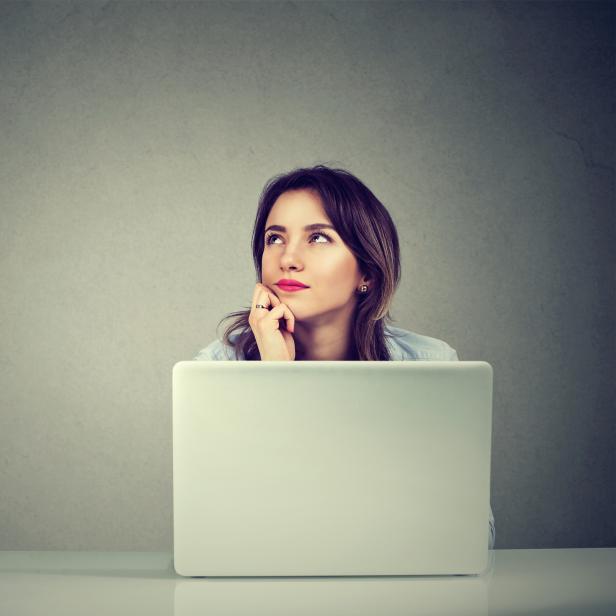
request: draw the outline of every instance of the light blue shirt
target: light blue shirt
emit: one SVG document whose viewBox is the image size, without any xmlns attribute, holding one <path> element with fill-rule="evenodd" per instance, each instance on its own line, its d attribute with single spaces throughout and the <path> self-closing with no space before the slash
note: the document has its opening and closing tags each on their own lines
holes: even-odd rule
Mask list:
<svg viewBox="0 0 616 616">
<path fill-rule="evenodd" d="M 385 325 L 385 340 L 390 352 L 391 360 L 440 361 L 459 361 L 456 350 L 442 340 L 424 335 L 419 334 L 389 325 Z M 215 340 L 203 349 L 195 356 L 193 360 L 234 360 L 243 359 L 240 352 L 238 358 L 233 347 L 224 344 L 222 340 Z M 493 549 L 495 541 L 495 522 L 492 510 L 490 505 L 489 516 L 489 549 Z M 232 340 L 236 339 L 237 333 L 231 336 Z"/>
</svg>

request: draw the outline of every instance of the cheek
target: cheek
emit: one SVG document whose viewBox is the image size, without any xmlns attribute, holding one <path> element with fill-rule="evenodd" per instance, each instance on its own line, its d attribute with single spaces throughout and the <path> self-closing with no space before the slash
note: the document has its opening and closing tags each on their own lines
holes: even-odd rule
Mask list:
<svg viewBox="0 0 616 616">
<path fill-rule="evenodd" d="M 354 284 L 354 279 L 357 272 L 356 262 L 346 254 L 336 254 L 330 256 L 322 261 L 319 268 L 319 275 L 323 280 L 327 280 L 343 288 Z"/>
<path fill-rule="evenodd" d="M 271 254 L 268 256 L 265 252 L 261 260 L 261 265 L 262 277 L 264 281 L 274 282 L 283 276 L 280 267 L 280 260 Z"/>
<path fill-rule="evenodd" d="M 263 270 L 269 268 L 271 269 L 274 265 L 274 259 L 272 259 L 270 255 L 269 257 L 267 252 L 264 252 L 262 257 L 261 260 L 261 266 Z"/>
</svg>

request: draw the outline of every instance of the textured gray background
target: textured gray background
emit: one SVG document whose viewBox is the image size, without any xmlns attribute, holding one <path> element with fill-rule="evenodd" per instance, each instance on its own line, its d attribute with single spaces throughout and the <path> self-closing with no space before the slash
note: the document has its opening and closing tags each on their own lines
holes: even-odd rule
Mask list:
<svg viewBox="0 0 616 616">
<path fill-rule="evenodd" d="M 391 212 L 401 239 L 403 279 L 392 310 L 398 326 L 447 340 L 463 359 L 489 360 L 495 370 L 492 499 L 499 548 L 616 546 L 614 384 L 614 9 L 610 4 L 284 2 L 278 3 L 0 3 L 0 241 L 0 549 L 165 550 L 172 546 L 171 365 L 190 357 L 216 337 L 216 324 L 224 314 L 249 305 L 255 280 L 249 244 L 258 194 L 268 177 L 302 164 L 329 163 L 345 167 L 365 181 Z"/>
</svg>

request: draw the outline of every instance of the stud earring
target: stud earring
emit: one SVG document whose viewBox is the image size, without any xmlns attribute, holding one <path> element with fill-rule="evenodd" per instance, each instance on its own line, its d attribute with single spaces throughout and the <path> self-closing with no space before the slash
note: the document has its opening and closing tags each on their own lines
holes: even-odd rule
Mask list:
<svg viewBox="0 0 616 616">
<path fill-rule="evenodd" d="M 360 290 L 361 293 L 366 293 L 368 289 L 368 286 L 364 284 L 362 285 L 361 285 L 359 290 Z"/>
</svg>

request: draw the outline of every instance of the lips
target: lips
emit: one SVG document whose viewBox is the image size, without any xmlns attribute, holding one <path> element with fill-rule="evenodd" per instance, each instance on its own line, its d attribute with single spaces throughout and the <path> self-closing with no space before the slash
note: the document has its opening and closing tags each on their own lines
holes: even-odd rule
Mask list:
<svg viewBox="0 0 616 616">
<path fill-rule="evenodd" d="M 293 289 L 308 288 L 308 286 L 304 284 L 299 281 L 292 279 L 281 279 L 275 284 L 282 288 L 289 289 Z"/>
</svg>

